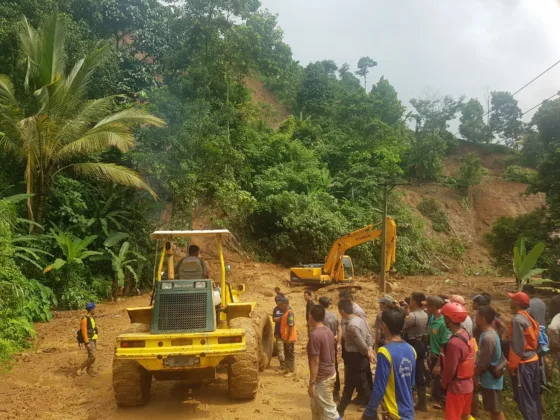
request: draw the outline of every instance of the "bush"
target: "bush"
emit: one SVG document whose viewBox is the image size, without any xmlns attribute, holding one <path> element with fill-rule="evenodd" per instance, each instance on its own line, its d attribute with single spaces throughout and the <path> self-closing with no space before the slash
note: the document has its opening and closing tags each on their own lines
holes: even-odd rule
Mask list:
<svg viewBox="0 0 560 420">
<path fill-rule="evenodd" d="M 529 184 L 534 182 L 538 174 L 536 170 L 519 166 L 514 165 L 507 167 L 507 168 L 502 175 L 502 178 L 507 181 L 514 182 Z"/>
<path fill-rule="evenodd" d="M 457 179 L 459 187 L 463 189 L 468 190 L 473 186 L 481 183 L 485 176 L 487 176 L 489 172 L 486 168 L 484 168 L 481 161 L 479 157 L 475 155 L 469 155 L 464 158 L 462 163 L 460 167 L 459 175 Z"/>
<path fill-rule="evenodd" d="M 430 247 L 436 251 L 453 258 L 460 258 L 465 254 L 466 248 L 463 242 L 459 239 L 455 237 L 452 237 L 444 241 L 438 240 L 433 240 L 429 242 Z"/>
<path fill-rule="evenodd" d="M 447 233 L 450 231 L 450 227 L 447 216 L 437 201 L 433 199 L 424 199 L 417 205 L 417 209 L 426 217 L 431 220 L 433 229 L 438 232 L 442 232 Z"/>
</svg>

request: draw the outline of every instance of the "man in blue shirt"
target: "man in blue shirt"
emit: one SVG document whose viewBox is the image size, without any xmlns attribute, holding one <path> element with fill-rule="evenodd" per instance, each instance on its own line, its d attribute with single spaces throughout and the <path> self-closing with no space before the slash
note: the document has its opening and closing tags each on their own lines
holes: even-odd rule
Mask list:
<svg viewBox="0 0 560 420">
<path fill-rule="evenodd" d="M 392 419 L 414 420 L 414 403 L 412 389 L 414 382 L 416 366 L 416 353 L 413 347 L 401 339 L 401 334 L 405 320 L 404 314 L 400 310 L 392 308 L 385 310 L 382 314 L 382 326 L 384 334 L 387 339 L 387 344 L 379 349 L 377 356 L 377 364 L 374 383 L 373 392 L 364 412 L 363 420 L 372 420 L 377 419 L 377 410 L 380 406 L 384 415 Z"/>
<path fill-rule="evenodd" d="M 502 405 L 503 376 L 496 377 L 493 372 L 503 359 L 500 341 L 498 334 L 491 325 L 495 317 L 495 312 L 491 306 L 480 306 L 477 310 L 475 320 L 478 328 L 481 332 L 479 340 L 479 347 L 478 358 L 475 370 L 475 379 L 480 384 L 484 408 L 490 415 L 491 420 L 505 420 Z"/>
</svg>

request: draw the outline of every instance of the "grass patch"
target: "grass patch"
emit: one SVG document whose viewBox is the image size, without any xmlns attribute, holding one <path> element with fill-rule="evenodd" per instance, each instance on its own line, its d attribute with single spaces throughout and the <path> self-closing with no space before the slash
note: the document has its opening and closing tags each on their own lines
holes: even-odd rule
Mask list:
<svg viewBox="0 0 560 420">
<path fill-rule="evenodd" d="M 448 233 L 450 231 L 450 227 L 449 222 L 447 216 L 437 201 L 433 199 L 424 199 L 417 205 L 417 209 L 426 217 L 432 222 L 432 226 L 435 231 L 440 232 Z"/>
</svg>

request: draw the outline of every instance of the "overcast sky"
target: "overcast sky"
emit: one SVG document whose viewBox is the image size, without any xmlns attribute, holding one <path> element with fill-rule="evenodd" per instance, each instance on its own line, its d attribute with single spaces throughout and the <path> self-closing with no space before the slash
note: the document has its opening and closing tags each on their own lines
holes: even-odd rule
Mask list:
<svg viewBox="0 0 560 420">
<path fill-rule="evenodd" d="M 369 56 L 378 62 L 378 67 L 372 70 L 368 83 L 383 75 L 395 86 L 402 101 L 408 106 L 411 98 L 423 96 L 429 90 L 437 93 L 476 97 L 485 105 L 487 91 L 502 90 L 513 92 L 560 59 L 560 0 L 261 0 L 262 6 L 279 15 L 279 24 L 283 28 L 286 42 L 291 46 L 295 59 L 305 66 L 312 61 L 331 59 L 340 65 L 347 61 L 354 70 L 359 57 Z M 560 64 L 516 97 L 522 110 L 528 109 L 560 90 Z"/>
</svg>

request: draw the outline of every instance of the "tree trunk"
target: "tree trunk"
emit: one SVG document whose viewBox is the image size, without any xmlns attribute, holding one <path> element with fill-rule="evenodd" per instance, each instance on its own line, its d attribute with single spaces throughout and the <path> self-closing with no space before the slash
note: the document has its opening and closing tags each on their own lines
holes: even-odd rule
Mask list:
<svg viewBox="0 0 560 420">
<path fill-rule="evenodd" d="M 115 302 L 117 302 L 118 296 L 118 276 L 115 275 L 113 282 L 112 289 L 112 300 Z"/>
</svg>

